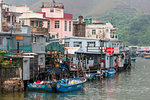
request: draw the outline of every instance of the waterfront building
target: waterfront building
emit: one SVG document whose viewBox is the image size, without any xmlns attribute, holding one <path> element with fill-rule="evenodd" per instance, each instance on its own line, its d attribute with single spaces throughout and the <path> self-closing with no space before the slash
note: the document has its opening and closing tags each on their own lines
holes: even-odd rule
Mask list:
<svg viewBox="0 0 150 100">
<path fill-rule="evenodd" d="M 42 10 L 43 16 L 44 18 L 49 19 L 49 23 L 47 24 L 46 22 L 45 25 L 48 25 L 50 32 L 51 37 L 54 38 L 60 38 L 71 37 L 73 34 L 73 18 L 72 14 L 64 13 L 64 5 L 62 3 L 52 2 L 43 2 L 42 6 Z"/>
<path fill-rule="evenodd" d="M 31 27 L 31 33 L 34 34 L 49 34 L 49 28 L 47 28 L 51 26 L 43 24 L 45 23 L 49 24 L 49 20 L 44 18 L 43 19 L 43 14 L 41 13 L 36 13 L 30 10 L 29 7 L 25 6 L 17 6 L 16 8 L 16 12 L 21 13 L 22 13 L 19 17 L 19 21 L 21 24 L 22 25 L 27 25 Z"/>
<path fill-rule="evenodd" d="M 12 52 L 23 53 L 37 53 L 38 55 L 38 64 L 40 67 L 41 68 L 45 68 L 45 46 L 47 41 L 47 37 L 49 36 L 42 34 L 31 34 L 30 28 L 29 26 L 26 26 L 22 27 L 22 33 L 18 34 L 14 33 L 13 34 L 9 33 L 0 33 L 0 50 L 4 50 Z"/>
<path fill-rule="evenodd" d="M 18 33 L 22 30 L 20 30 L 21 28 L 21 24 L 19 22 L 19 16 L 23 13 L 16 12 L 16 6 L 9 5 L 2 2 L 1 4 L 2 6 L 1 7 L 1 11 L 2 9 L 0 17 L 1 21 L 0 28 L 1 26 L 1 32 L 7 32 Z"/>
<path fill-rule="evenodd" d="M 116 29 L 112 24 L 108 22 L 109 23 L 102 23 L 98 20 L 94 20 L 91 18 L 89 19 L 84 19 L 84 20 L 86 23 L 86 35 L 84 36 L 91 38 L 95 38 L 103 40 L 118 40 L 118 34 L 114 33 L 117 31 L 117 27 Z"/>
<path fill-rule="evenodd" d="M 65 48 L 65 54 L 66 54 L 70 55 L 71 59 L 71 65 L 69 66 L 74 66 L 78 64 L 79 63 L 77 63 L 79 59 L 78 57 L 81 56 L 84 58 L 81 58 L 85 60 L 81 61 L 85 63 L 83 65 L 88 68 L 90 67 L 88 66 L 95 66 L 97 69 L 101 62 L 100 60 L 105 59 L 106 64 L 104 64 L 104 67 L 107 68 L 114 67 L 114 59 L 115 59 L 114 55 L 122 55 L 121 51 L 123 51 L 123 47 L 121 45 L 120 41 L 113 40 L 109 41 L 104 41 L 102 45 L 99 39 L 94 39 L 86 37 L 69 37 L 67 38 L 56 39 L 52 39 L 51 38 L 50 43 L 57 43 L 55 42 L 62 44 Z M 101 50 L 101 45 L 102 47 L 102 53 Z"/>
<path fill-rule="evenodd" d="M 78 19 L 73 21 L 73 36 L 80 37 L 86 37 L 85 33 L 86 29 L 86 23 L 84 21 L 83 16 L 79 16 L 79 18 Z"/>
</svg>

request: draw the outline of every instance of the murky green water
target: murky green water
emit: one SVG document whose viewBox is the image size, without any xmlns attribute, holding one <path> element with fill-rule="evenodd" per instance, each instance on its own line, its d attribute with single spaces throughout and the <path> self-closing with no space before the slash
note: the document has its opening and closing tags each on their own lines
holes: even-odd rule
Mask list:
<svg viewBox="0 0 150 100">
<path fill-rule="evenodd" d="M 104 79 L 100 81 L 96 81 L 88 82 L 86 83 L 84 89 L 81 90 L 68 93 L 56 93 L 58 94 L 53 93 L 35 92 L 16 93 L 6 93 L 4 94 L 0 93 L 0 100 L 150 100 L 150 60 L 146 60 L 142 58 L 137 58 L 137 61 L 134 67 L 130 71 L 122 72 L 117 75 L 113 78 L 109 79 Z"/>
</svg>

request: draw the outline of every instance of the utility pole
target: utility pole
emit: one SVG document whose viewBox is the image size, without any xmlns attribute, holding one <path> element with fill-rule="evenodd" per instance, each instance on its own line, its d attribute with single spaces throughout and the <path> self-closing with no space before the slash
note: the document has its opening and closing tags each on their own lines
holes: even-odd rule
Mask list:
<svg viewBox="0 0 150 100">
<path fill-rule="evenodd" d="M 101 65 L 102 61 L 101 63 L 102 59 L 102 40 L 100 38 L 100 50 L 101 48 L 100 52 L 101 56 L 100 57 L 100 65 L 99 70 L 100 70 L 102 66 Z"/>
</svg>

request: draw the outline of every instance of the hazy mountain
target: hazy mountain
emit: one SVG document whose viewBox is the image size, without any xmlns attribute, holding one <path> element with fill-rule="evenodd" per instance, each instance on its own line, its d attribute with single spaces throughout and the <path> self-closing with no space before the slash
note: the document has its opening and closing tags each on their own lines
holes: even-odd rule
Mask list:
<svg viewBox="0 0 150 100">
<path fill-rule="evenodd" d="M 79 15 L 83 14 L 89 16 L 97 15 L 101 14 L 110 9 L 113 8 L 117 7 L 119 5 L 123 5 L 127 4 L 141 11 L 142 12 L 146 13 L 150 13 L 150 0 L 54 0 L 56 1 L 63 2 L 65 6 L 66 9 L 65 10 L 66 12 L 73 13 L 75 15 Z M 29 6 L 35 11 L 39 11 L 42 3 L 40 2 L 47 1 L 52 1 L 50 0 L 4 0 L 4 2 L 15 5 L 23 5 L 27 4 Z"/>
</svg>

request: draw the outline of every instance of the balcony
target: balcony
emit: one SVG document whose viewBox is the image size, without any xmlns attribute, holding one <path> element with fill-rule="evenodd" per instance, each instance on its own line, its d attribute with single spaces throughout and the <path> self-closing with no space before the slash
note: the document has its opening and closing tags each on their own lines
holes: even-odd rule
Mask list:
<svg viewBox="0 0 150 100">
<path fill-rule="evenodd" d="M 40 28 L 35 27 L 31 27 L 31 33 L 34 34 L 48 34 L 48 28 L 44 28 L 40 27 L 42 28 L 38 27 Z"/>
<path fill-rule="evenodd" d="M 17 23 L 15 23 L 11 24 L 6 22 L 4 23 L 3 23 L 2 27 L 2 31 L 5 32 L 18 33 L 22 32 L 21 31 L 21 24 Z"/>
</svg>

